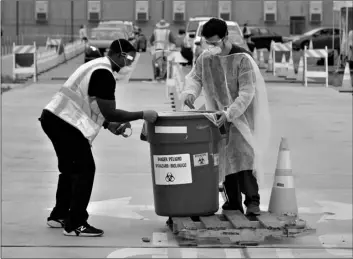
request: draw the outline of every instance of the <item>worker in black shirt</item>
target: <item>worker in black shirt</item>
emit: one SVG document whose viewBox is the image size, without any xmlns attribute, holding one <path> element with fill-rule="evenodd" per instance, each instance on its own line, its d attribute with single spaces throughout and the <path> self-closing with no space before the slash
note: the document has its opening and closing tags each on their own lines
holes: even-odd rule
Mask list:
<svg viewBox="0 0 353 259">
<path fill-rule="evenodd" d="M 56 204 L 47 221 L 48 226 L 56 228 L 64 227 L 64 234 L 70 236 L 103 236 L 103 231 L 87 224 L 88 215 L 87 210 L 93 186 L 95 171 L 95 164 L 91 149 L 92 143 L 102 126 L 114 134 L 120 135 L 123 124 L 131 121 L 143 119 L 148 122 L 154 123 L 158 116 L 156 112 L 151 110 L 133 112 L 117 109 L 114 95 L 116 82 L 113 72 L 117 72 L 120 78 L 131 75 L 131 67 L 136 55 L 136 50 L 129 42 L 123 39 L 113 41 L 107 56 L 95 59 L 80 66 L 69 78 L 44 109 L 40 118 L 42 128 L 53 144 L 58 160 L 58 167 L 60 172 L 56 196 Z"/>
</svg>

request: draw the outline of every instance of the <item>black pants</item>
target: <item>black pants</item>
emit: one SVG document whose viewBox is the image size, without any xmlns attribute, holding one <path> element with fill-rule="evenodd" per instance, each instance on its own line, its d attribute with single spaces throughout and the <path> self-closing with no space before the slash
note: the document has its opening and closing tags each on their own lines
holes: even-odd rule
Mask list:
<svg viewBox="0 0 353 259">
<path fill-rule="evenodd" d="M 42 113 L 40 120 L 42 128 L 53 144 L 58 160 L 58 168 L 60 172 L 56 195 L 56 205 L 51 213 L 50 217 L 56 219 L 65 219 L 65 230 L 70 231 L 80 226 L 86 222 L 88 218 L 87 207 L 89 203 L 93 185 L 95 172 L 95 164 L 90 145 L 88 141 L 80 131 L 55 115 L 45 109 Z"/>
<path fill-rule="evenodd" d="M 257 180 L 253 174 L 254 173 L 250 170 L 247 171 L 243 171 L 226 176 L 224 184 L 225 191 L 228 198 L 228 206 L 233 210 L 239 210 L 244 213 L 242 205 L 242 192 L 245 196 L 244 206 L 252 205 L 259 206 L 260 204 L 260 198 L 258 185 Z"/>
</svg>

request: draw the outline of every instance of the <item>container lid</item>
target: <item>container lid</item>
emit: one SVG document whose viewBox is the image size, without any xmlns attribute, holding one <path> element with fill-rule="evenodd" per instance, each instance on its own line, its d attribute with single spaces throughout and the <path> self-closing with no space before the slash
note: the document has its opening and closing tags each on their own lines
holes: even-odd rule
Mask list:
<svg viewBox="0 0 353 259">
<path fill-rule="evenodd" d="M 202 114 L 207 113 L 215 113 L 215 111 L 206 111 L 190 110 L 192 111 L 187 111 L 165 112 L 160 112 L 158 113 L 158 117 L 162 119 L 190 119 L 207 118 Z"/>
</svg>

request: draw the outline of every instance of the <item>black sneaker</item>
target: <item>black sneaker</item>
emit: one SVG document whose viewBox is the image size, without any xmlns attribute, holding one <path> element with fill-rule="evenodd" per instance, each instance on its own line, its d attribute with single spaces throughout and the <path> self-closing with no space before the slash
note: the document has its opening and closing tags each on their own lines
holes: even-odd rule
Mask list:
<svg viewBox="0 0 353 259">
<path fill-rule="evenodd" d="M 102 236 L 104 233 L 104 231 L 99 229 L 97 229 L 87 223 L 69 232 L 64 229 L 63 234 L 67 236 L 74 236 L 91 237 L 95 237 Z"/>
<path fill-rule="evenodd" d="M 246 213 L 246 215 L 257 215 L 255 216 L 261 215 L 261 211 L 259 206 L 258 205 L 254 205 L 250 204 L 247 208 Z"/>
<path fill-rule="evenodd" d="M 49 217 L 48 217 L 47 221 L 47 225 L 52 228 L 64 228 L 65 224 L 64 225 L 64 220 L 62 219 L 56 219 Z"/>
<path fill-rule="evenodd" d="M 229 202 L 225 202 L 222 207 L 222 210 L 230 210 L 237 211 L 237 210 L 244 214 L 244 212 L 243 208 L 240 208 L 236 206 L 232 206 Z"/>
</svg>

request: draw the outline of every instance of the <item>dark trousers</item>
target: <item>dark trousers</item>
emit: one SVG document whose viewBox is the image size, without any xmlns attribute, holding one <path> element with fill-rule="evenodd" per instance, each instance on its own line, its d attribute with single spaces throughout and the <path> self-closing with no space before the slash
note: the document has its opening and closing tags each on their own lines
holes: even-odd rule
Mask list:
<svg viewBox="0 0 353 259">
<path fill-rule="evenodd" d="M 259 189 L 257 181 L 251 170 L 246 170 L 248 171 L 243 171 L 226 176 L 224 184 L 225 192 L 227 196 L 228 200 L 228 206 L 233 210 L 239 210 L 244 213 L 242 205 L 242 192 L 245 196 L 244 206 L 252 205 L 259 206 L 260 204 L 260 200 Z"/>
<path fill-rule="evenodd" d="M 51 213 L 50 217 L 56 219 L 65 219 L 65 230 L 70 231 L 80 226 L 86 222 L 88 218 L 87 207 L 89 203 L 93 185 L 95 173 L 95 164 L 90 145 L 88 141 L 80 131 L 55 115 L 48 111 L 44 110 L 39 120 L 44 131 L 51 141 L 55 150 L 58 160 L 58 168 L 60 172 L 56 195 L 56 205 Z"/>
</svg>

